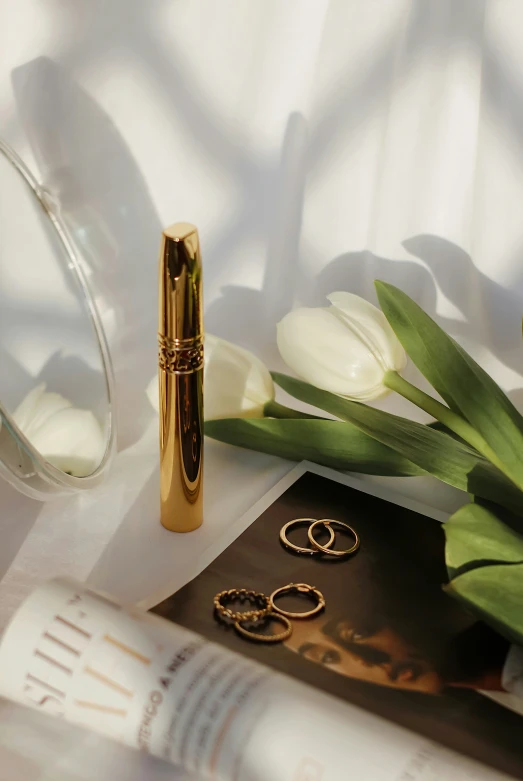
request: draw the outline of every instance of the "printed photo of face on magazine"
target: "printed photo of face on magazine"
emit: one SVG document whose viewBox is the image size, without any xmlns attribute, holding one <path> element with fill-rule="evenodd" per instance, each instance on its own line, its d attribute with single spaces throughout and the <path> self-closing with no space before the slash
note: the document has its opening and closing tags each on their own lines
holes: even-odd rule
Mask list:
<svg viewBox="0 0 523 781">
<path fill-rule="evenodd" d="M 479 692 L 497 695 L 502 693 L 502 671 L 511 644 L 445 593 L 444 534 L 439 521 L 312 472 L 305 472 L 196 578 L 152 610 L 231 649 L 408 728 L 481 761 L 523 778 L 523 753 L 521 746 L 522 716 Z M 212 602 L 217 593 L 232 588 L 245 588 L 268 594 L 290 583 L 305 583 L 318 588 L 325 598 L 325 609 L 306 620 L 292 620 L 292 635 L 280 643 L 258 643 L 239 636 L 232 626 L 216 620 Z M 291 552 L 280 543 L 279 534 L 283 525 L 296 518 L 336 519 L 355 528 L 361 540 L 360 549 L 346 558 L 306 556 Z M 278 607 L 294 612 L 309 610 L 314 604 L 304 596 L 294 594 L 277 599 Z M 289 531 L 289 539 L 298 546 L 307 546 L 307 527 Z M 347 548 L 354 541 L 349 535 L 337 533 L 333 548 Z M 265 631 L 279 632 L 283 627 L 276 623 Z M 231 609 L 249 609 L 236 603 Z M 317 540 L 325 545 L 327 534 Z"/>
<path fill-rule="evenodd" d="M 344 676 L 363 681 L 404 690 L 438 694 L 448 687 L 501 691 L 501 674 L 509 643 L 479 621 L 454 635 L 454 627 L 446 625 L 446 617 L 433 613 L 430 624 L 412 623 L 412 611 L 407 606 L 401 607 L 397 600 L 404 601 L 408 606 L 414 600 L 420 608 L 424 593 L 403 593 L 398 589 L 389 594 L 385 577 L 383 590 L 372 604 L 371 615 L 367 613 L 370 600 L 345 607 L 338 615 L 328 618 L 324 615 L 310 620 L 295 623 L 291 637 L 283 643 L 285 647 L 302 657 Z M 442 640 L 448 641 L 442 648 Z"/>
</svg>

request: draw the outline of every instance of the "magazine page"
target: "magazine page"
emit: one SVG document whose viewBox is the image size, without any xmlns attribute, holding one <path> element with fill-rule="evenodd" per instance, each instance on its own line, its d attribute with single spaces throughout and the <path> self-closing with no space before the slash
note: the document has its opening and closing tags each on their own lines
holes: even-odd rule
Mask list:
<svg viewBox="0 0 523 781">
<path fill-rule="evenodd" d="M 0 645 L 0 693 L 48 715 L 70 721 L 177 766 L 172 778 L 180 777 L 180 767 L 202 779 L 221 781 L 339 781 L 343 778 L 370 778 L 375 781 L 500 781 L 506 777 L 385 720 L 274 672 L 218 644 L 210 643 L 186 629 L 139 611 L 126 611 L 106 597 L 71 581 L 59 580 L 42 586 L 25 601 L 8 627 Z"/>
<path fill-rule="evenodd" d="M 153 611 L 215 642 L 423 736 L 502 771 L 523 779 L 522 717 L 482 693 L 502 694 L 502 673 L 510 644 L 464 610 L 441 588 L 447 579 L 444 561 L 444 537 L 441 524 L 423 514 L 312 472 L 306 472 L 269 505 L 250 526 L 193 580 Z M 292 635 L 280 643 L 251 642 L 217 619 L 212 606 L 216 594 L 231 588 L 244 588 L 267 594 L 292 582 L 315 586 L 325 598 L 325 610 L 309 619 L 292 621 Z M 362 545 L 353 555 L 339 559 L 299 555 L 283 547 L 279 537 L 282 526 L 296 518 L 337 519 L 354 527 Z M 280 600 L 279 605 L 294 612 L 306 609 L 299 596 Z M 306 546 L 306 530 L 297 530 L 293 541 Z"/>
</svg>

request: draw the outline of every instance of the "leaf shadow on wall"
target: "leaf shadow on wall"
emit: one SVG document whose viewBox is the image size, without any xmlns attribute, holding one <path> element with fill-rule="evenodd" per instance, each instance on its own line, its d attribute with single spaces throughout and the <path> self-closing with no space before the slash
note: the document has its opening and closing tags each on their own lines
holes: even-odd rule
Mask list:
<svg viewBox="0 0 523 781">
<path fill-rule="evenodd" d="M 286 127 L 279 164 L 264 174 L 266 185 L 262 190 L 263 202 L 258 205 L 265 211 L 264 241 L 267 245 L 262 284 L 259 290 L 242 286 L 226 285 L 220 289 L 220 295 L 206 310 L 206 329 L 212 333 L 255 351 L 265 361 L 272 364 L 278 359 L 275 343 L 275 323 L 292 308 L 296 290 L 300 283 L 299 248 L 305 181 L 305 154 L 307 138 L 307 125 L 303 116 L 296 112 L 290 115 Z M 256 226 L 254 221 L 251 227 L 252 234 L 256 234 Z"/>
</svg>

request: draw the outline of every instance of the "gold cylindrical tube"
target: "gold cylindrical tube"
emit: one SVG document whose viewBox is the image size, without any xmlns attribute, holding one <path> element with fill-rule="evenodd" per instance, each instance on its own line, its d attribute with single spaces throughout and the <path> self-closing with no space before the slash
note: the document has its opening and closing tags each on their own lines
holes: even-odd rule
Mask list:
<svg viewBox="0 0 523 781">
<path fill-rule="evenodd" d="M 201 256 L 197 228 L 189 223 L 176 223 L 163 231 L 159 263 L 159 367 L 161 523 L 167 529 L 178 532 L 192 531 L 201 525 L 203 518 L 203 317 Z"/>
</svg>

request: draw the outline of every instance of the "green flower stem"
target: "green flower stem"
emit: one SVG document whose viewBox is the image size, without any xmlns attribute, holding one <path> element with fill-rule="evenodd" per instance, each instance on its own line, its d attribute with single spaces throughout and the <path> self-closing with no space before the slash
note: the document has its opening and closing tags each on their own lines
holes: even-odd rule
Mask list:
<svg viewBox="0 0 523 781">
<path fill-rule="evenodd" d="M 321 419 L 316 416 L 295 410 L 279 403 L 274 400 L 266 402 L 264 409 L 264 415 L 267 417 L 289 419 Z"/>
<path fill-rule="evenodd" d="M 507 472 L 502 462 L 479 433 L 463 418 L 445 405 L 424 392 L 406 380 L 397 371 L 387 371 L 384 376 L 383 383 L 386 387 L 402 396 L 438 420 L 479 452 L 508 477 L 513 483 L 513 478 Z"/>
</svg>

